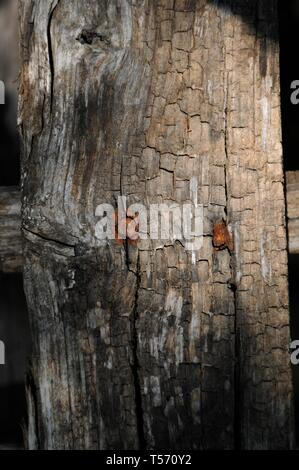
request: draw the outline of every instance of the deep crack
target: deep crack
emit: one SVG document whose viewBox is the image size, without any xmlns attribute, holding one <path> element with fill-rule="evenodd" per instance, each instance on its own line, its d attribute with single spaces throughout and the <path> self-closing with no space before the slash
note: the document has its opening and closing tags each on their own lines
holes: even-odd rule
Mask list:
<svg viewBox="0 0 299 470">
<path fill-rule="evenodd" d="M 138 341 L 137 324 L 139 316 L 138 311 L 139 292 L 140 284 L 140 259 L 138 254 L 136 274 L 136 286 L 134 307 L 132 317 L 132 349 L 133 361 L 131 367 L 133 376 L 135 392 L 136 417 L 137 431 L 139 443 L 139 450 L 146 450 L 146 442 L 144 430 L 144 424 L 142 402 L 142 397 L 140 381 L 139 375 L 140 365 L 138 355 Z"/>
<path fill-rule="evenodd" d="M 53 103 L 54 97 L 54 84 L 55 70 L 54 65 L 53 50 L 52 45 L 51 30 L 51 26 L 54 13 L 58 5 L 60 0 L 58 0 L 56 4 L 50 13 L 47 28 L 47 34 L 48 50 L 49 62 L 51 79 L 50 98 L 50 112 L 52 112 Z"/>
</svg>

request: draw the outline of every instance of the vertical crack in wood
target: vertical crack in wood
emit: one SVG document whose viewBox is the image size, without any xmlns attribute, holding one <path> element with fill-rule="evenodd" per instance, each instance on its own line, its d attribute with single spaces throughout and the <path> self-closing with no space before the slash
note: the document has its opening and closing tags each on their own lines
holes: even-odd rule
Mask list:
<svg viewBox="0 0 299 470">
<path fill-rule="evenodd" d="M 69 366 L 69 362 L 68 345 L 67 337 L 66 318 L 65 320 L 63 309 L 62 312 L 62 320 L 63 334 L 65 353 L 65 359 L 67 374 L 67 382 L 68 400 L 69 414 L 69 418 L 72 424 L 70 428 L 70 432 L 72 440 L 72 444 L 70 448 L 75 448 L 75 440 L 74 429 L 73 420 L 72 405 L 71 407 L 72 401 L 71 390 L 70 379 L 71 375 Z"/>
<path fill-rule="evenodd" d="M 228 287 L 233 293 L 234 323 L 234 421 L 233 425 L 234 429 L 234 446 L 235 450 L 241 450 L 241 404 L 240 395 L 241 391 L 240 382 L 240 339 L 237 309 L 237 287 L 235 279 L 235 268 L 234 253 L 228 247 L 228 251 L 230 255 L 230 262 L 231 278 L 228 283 Z M 228 129 L 228 104 L 229 82 L 229 74 L 227 71 L 225 78 L 225 95 L 224 118 L 224 138 L 225 158 L 224 173 L 225 195 L 226 204 L 224 211 L 227 219 L 226 223 L 228 226 L 229 220 L 229 206 L 228 169 L 229 160 Z"/>
<path fill-rule="evenodd" d="M 132 364 L 131 366 L 134 383 L 135 395 L 136 417 L 137 433 L 139 444 L 139 450 L 146 450 L 146 442 L 144 430 L 144 421 L 143 416 L 142 397 L 140 379 L 139 375 L 140 365 L 138 355 L 138 331 L 137 333 L 138 312 L 139 290 L 141 281 L 140 270 L 140 257 L 138 253 L 136 272 L 136 286 L 134 306 L 131 325 L 132 331 Z"/>
<path fill-rule="evenodd" d="M 125 251 L 125 260 L 126 266 L 128 271 L 133 273 L 134 275 L 135 273 L 135 272 L 131 270 L 130 265 L 129 245 L 129 242 L 127 236 L 123 242 L 123 246 Z M 119 181 L 120 187 L 120 195 L 121 197 L 124 196 L 123 187 L 123 157 L 124 159 L 123 155 L 121 158 L 120 175 L 120 183 Z M 119 224 L 119 219 L 118 222 Z"/>
<path fill-rule="evenodd" d="M 136 278 L 136 282 L 134 303 L 131 318 L 131 345 L 132 349 L 131 352 L 132 356 L 131 363 L 131 369 L 133 380 L 133 384 L 135 395 L 135 405 L 136 427 L 136 431 L 139 450 L 146 450 L 146 442 L 144 430 L 144 425 L 141 388 L 139 375 L 140 365 L 138 355 L 138 338 L 137 325 L 139 313 L 138 314 L 139 291 L 141 283 L 140 266 L 140 256 L 138 251 L 136 270 L 131 269 L 129 246 L 129 241 L 127 237 L 123 241 L 123 247 L 125 254 L 125 264 L 128 272 L 132 273 Z M 123 189 L 123 170 L 124 172 L 123 155 L 120 160 L 119 188 L 120 196 L 121 197 L 125 196 Z"/>
<path fill-rule="evenodd" d="M 228 216 L 228 183 L 227 168 L 229 159 L 228 144 L 228 91 L 229 75 L 227 72 L 225 79 L 226 83 L 225 84 L 225 93 L 224 114 L 224 141 L 225 155 L 224 176 L 224 184 L 226 207 L 225 205 L 224 211 L 227 218 Z"/>
<path fill-rule="evenodd" d="M 55 70 L 54 66 L 53 49 L 52 45 L 51 28 L 53 16 L 56 9 L 58 5 L 60 0 L 58 0 L 53 9 L 51 5 L 50 13 L 47 26 L 47 31 L 48 53 L 49 58 L 50 74 L 51 78 L 50 91 L 50 113 L 52 112 L 54 96 L 54 84 Z"/>
<path fill-rule="evenodd" d="M 241 404 L 240 395 L 241 391 L 240 380 L 240 338 L 238 321 L 237 308 L 237 287 L 235 283 L 232 283 L 230 286 L 234 296 L 234 328 L 235 336 L 234 351 L 235 355 L 234 376 L 234 444 L 235 450 L 241 450 L 242 446 L 241 441 Z M 234 268 L 232 264 L 232 257 L 231 260 L 231 266 L 232 274 L 234 274 Z"/>
</svg>

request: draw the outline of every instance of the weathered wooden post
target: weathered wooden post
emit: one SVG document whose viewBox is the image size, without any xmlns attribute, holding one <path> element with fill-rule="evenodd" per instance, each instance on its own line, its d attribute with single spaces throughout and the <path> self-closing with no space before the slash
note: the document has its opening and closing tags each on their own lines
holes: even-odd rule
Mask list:
<svg viewBox="0 0 299 470">
<path fill-rule="evenodd" d="M 180 448 L 201 449 L 224 448 L 269 449 L 290 448 L 293 444 L 292 386 L 289 353 L 289 330 L 287 261 L 280 119 L 278 26 L 275 0 L 253 2 L 190 0 L 90 0 L 83 2 L 51 0 L 29 1 L 19 3 L 22 51 L 19 121 L 23 147 L 23 231 L 26 236 L 24 278 L 34 340 L 33 364 L 28 385 L 30 415 L 29 448 L 58 449 Z M 127 196 L 129 203 L 157 204 L 169 202 L 181 205 L 191 200 L 190 192 L 204 208 L 203 247 L 193 256 L 180 242 L 136 244 L 110 242 L 104 245 L 95 237 L 96 207 L 103 203 L 115 204 L 118 196 Z"/>
</svg>

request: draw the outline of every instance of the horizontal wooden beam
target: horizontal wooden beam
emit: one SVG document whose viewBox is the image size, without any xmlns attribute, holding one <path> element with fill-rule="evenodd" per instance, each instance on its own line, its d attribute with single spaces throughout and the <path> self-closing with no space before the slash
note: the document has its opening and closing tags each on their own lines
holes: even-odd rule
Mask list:
<svg viewBox="0 0 299 470">
<path fill-rule="evenodd" d="M 1 187 L 0 190 L 0 272 L 4 272 L 9 273 L 22 271 L 23 260 L 22 253 L 21 217 L 21 203 L 20 192 L 17 187 Z"/>
<path fill-rule="evenodd" d="M 16 187 L 0 187 L 0 272 L 18 272 L 22 271 L 23 260 L 22 255 L 21 215 L 20 190 Z M 286 172 L 287 211 L 289 242 L 289 252 L 292 254 L 299 254 L 299 171 Z"/>
</svg>

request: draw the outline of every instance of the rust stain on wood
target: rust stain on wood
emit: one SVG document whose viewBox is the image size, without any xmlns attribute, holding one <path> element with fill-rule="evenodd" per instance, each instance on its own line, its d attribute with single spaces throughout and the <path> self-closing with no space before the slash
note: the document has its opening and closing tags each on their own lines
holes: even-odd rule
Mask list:
<svg viewBox="0 0 299 470">
<path fill-rule="evenodd" d="M 115 240 L 117 244 L 122 245 L 126 243 L 133 245 L 137 245 L 140 239 L 138 231 L 139 231 L 139 223 L 138 214 L 134 217 L 127 215 L 123 218 L 119 219 L 117 211 L 114 215 L 115 225 Z"/>
<path fill-rule="evenodd" d="M 217 222 L 214 226 L 213 235 L 213 245 L 216 251 L 220 251 L 225 249 L 227 248 L 230 252 L 234 250 L 234 245 L 233 238 L 227 226 L 226 222 L 223 219 L 221 222 Z"/>
</svg>

